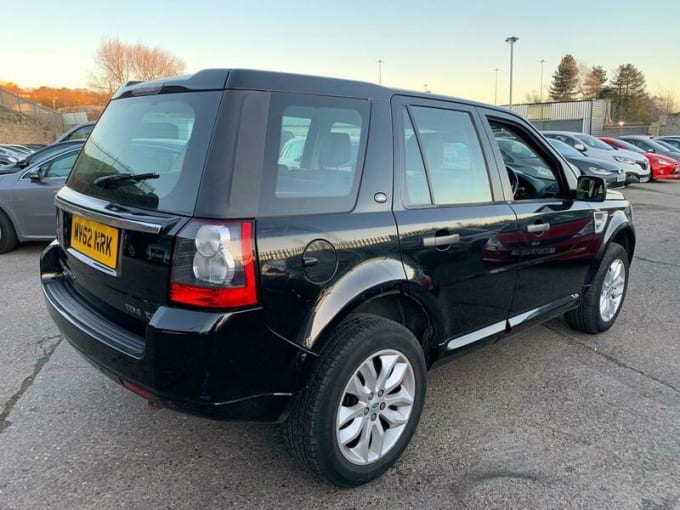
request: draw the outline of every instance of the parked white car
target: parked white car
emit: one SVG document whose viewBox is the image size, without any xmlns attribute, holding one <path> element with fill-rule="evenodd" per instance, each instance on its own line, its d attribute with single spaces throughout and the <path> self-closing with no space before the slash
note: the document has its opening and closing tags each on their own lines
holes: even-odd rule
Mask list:
<svg viewBox="0 0 680 510">
<path fill-rule="evenodd" d="M 649 182 L 651 175 L 648 160 L 641 154 L 625 150 L 615 150 L 611 147 L 593 136 L 583 133 L 563 131 L 544 131 L 543 134 L 546 138 L 556 139 L 568 144 L 580 152 L 585 156 L 611 162 L 623 168 L 627 177 L 627 182 Z"/>
</svg>

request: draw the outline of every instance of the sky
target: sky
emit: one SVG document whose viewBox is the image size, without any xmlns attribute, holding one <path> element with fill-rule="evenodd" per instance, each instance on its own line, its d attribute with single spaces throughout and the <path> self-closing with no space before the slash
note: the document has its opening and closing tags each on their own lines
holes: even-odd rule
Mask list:
<svg viewBox="0 0 680 510">
<path fill-rule="evenodd" d="M 552 74 L 566 52 L 587 65 L 602 65 L 610 75 L 619 64 L 632 63 L 645 74 L 650 94 L 673 94 L 680 103 L 680 62 L 677 55 L 680 21 L 680 0 L 652 0 L 629 7 L 623 0 L 548 2 L 520 0 L 346 0 L 338 1 L 314 0 L 195 0 L 191 2 L 171 0 L 60 0 L 0 0 L 5 15 L 0 35 L 0 81 L 12 81 L 23 87 L 86 87 L 94 65 L 94 55 L 103 38 L 117 37 L 123 42 L 161 48 L 185 60 L 187 73 L 213 67 L 237 67 L 294 72 L 378 82 L 379 58 L 382 62 L 382 84 L 393 87 L 434 92 L 487 102 L 502 104 L 508 102 L 510 47 L 504 40 L 512 34 L 520 38 L 514 47 L 514 103 L 523 102 L 529 93 L 539 93 L 541 82 L 541 58 L 544 62 L 543 97 L 547 96 Z M 497 89 L 495 69 L 499 69 Z"/>
</svg>

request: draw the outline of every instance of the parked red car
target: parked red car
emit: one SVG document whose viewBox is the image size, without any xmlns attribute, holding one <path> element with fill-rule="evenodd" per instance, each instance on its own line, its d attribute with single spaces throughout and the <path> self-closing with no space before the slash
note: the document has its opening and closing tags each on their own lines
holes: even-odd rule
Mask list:
<svg viewBox="0 0 680 510">
<path fill-rule="evenodd" d="M 643 150 L 626 141 L 614 138 L 604 137 L 600 137 L 601 140 L 616 149 L 621 149 L 633 151 L 643 154 L 648 160 L 650 164 L 651 174 L 651 180 L 660 179 L 675 179 L 680 178 L 680 163 L 674 159 L 660 154 L 646 152 Z"/>
</svg>

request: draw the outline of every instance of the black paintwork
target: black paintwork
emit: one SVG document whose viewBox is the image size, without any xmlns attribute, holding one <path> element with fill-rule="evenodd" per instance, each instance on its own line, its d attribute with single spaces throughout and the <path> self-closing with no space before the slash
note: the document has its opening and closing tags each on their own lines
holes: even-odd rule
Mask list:
<svg viewBox="0 0 680 510">
<path fill-rule="evenodd" d="M 209 70 L 187 77 L 131 85 L 116 92 L 116 102 L 130 95 L 196 90 L 225 90 L 213 136 L 222 143 L 211 143 L 193 216 L 203 218 L 254 220 L 259 305 L 237 310 L 201 310 L 169 304 L 168 289 L 176 235 L 191 218 L 118 206 L 63 189 L 58 198 L 60 231 L 57 240 L 46 249 L 41 260 L 42 284 L 50 313 L 66 338 L 88 359 L 118 381 L 128 381 L 155 395 L 155 400 L 171 408 L 218 418 L 274 421 L 284 419 L 289 401 L 303 386 L 334 325 L 353 311 L 376 313 L 406 324 L 422 342 L 430 365 L 574 308 L 587 288 L 608 243 L 621 241 L 632 256 L 635 240 L 629 203 L 616 193 L 600 204 L 574 200 L 576 179 L 563 160 L 530 124 L 510 112 L 470 102 L 342 80 L 243 70 Z M 351 211 L 320 215 L 284 214 L 263 215 L 261 183 L 268 178 L 263 168 L 269 104 L 278 92 L 351 97 L 367 100 L 370 111 L 370 128 L 356 200 Z M 471 115 L 486 161 L 493 203 L 408 209 L 401 204 L 402 147 L 399 137 L 402 107 L 409 105 L 464 110 Z M 491 118 L 520 128 L 557 173 L 553 188 L 530 200 L 514 200 L 509 177 L 489 123 Z M 116 271 L 103 271 L 69 250 L 69 232 L 72 210 L 95 212 L 103 223 L 120 220 L 120 263 Z M 604 232 L 594 232 L 593 210 L 609 212 Z M 458 234 L 457 243 L 429 248 L 426 239 Z M 528 227 L 550 223 L 550 229 L 542 233 L 528 232 Z M 134 221 L 152 226 L 144 233 L 134 226 Z M 375 200 L 378 193 L 386 195 L 387 201 Z"/>
<path fill-rule="evenodd" d="M 624 172 L 620 168 L 613 164 L 606 161 L 593 158 L 583 157 L 574 157 L 566 156 L 565 158 L 582 172 L 583 175 L 588 175 L 605 178 L 608 188 L 617 188 L 625 186 L 625 181 L 618 181 L 618 175 Z M 592 167 L 599 168 L 611 172 L 610 175 L 603 176 L 596 174 L 589 169 Z"/>
</svg>

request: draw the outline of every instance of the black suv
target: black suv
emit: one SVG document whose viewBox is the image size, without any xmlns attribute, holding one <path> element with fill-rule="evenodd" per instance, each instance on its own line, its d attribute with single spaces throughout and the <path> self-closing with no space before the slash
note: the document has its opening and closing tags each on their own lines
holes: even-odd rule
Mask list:
<svg viewBox="0 0 680 510">
<path fill-rule="evenodd" d="M 293 456 L 338 485 L 359 485 L 378 476 L 391 466 L 410 442 L 423 409 L 427 370 L 445 359 L 564 313 L 572 327 L 595 334 L 614 324 L 624 298 L 635 243 L 630 204 L 596 177 L 576 176 L 566 162 L 529 123 L 509 111 L 471 102 L 344 80 L 245 70 L 205 70 L 194 75 L 143 83 L 130 83 L 118 90 L 88 139 L 67 182 L 57 197 L 58 237 L 41 256 L 42 287 L 50 313 L 69 342 L 89 361 L 127 388 L 164 407 L 216 418 L 284 422 Z M 516 141 L 534 153 L 531 164 L 505 165 L 500 145 Z"/>
</svg>

